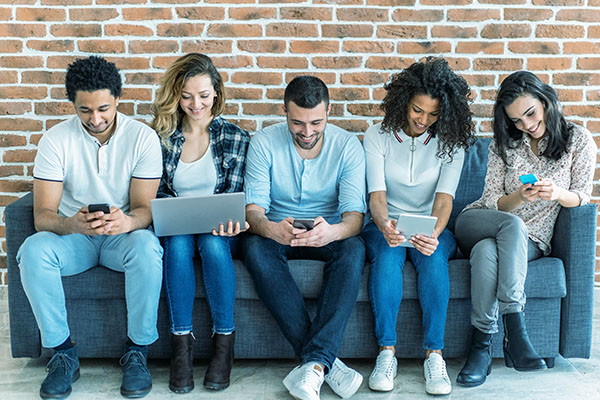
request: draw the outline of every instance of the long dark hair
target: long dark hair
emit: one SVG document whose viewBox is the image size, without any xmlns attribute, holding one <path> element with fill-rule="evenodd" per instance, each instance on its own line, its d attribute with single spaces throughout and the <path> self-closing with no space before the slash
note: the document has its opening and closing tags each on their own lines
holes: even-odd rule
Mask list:
<svg viewBox="0 0 600 400">
<path fill-rule="evenodd" d="M 548 144 L 542 155 L 553 160 L 558 160 L 567 150 L 567 146 L 571 137 L 573 125 L 568 123 L 561 112 L 556 91 L 551 87 L 543 82 L 533 73 L 526 71 L 519 71 L 513 73 L 504 79 L 498 91 L 493 111 L 494 119 L 493 123 L 494 137 L 498 151 L 504 162 L 508 164 L 506 153 L 507 149 L 513 149 L 521 145 L 525 133 L 517 128 L 514 122 L 506 115 L 505 107 L 510 105 L 520 96 L 529 95 L 537 99 L 542 103 L 544 110 L 544 121 L 546 128 L 546 135 L 548 139 Z"/>
<path fill-rule="evenodd" d="M 410 101 L 415 95 L 423 94 L 439 100 L 440 108 L 439 118 L 427 131 L 434 136 L 439 136 L 437 156 L 443 158 L 446 154 L 451 160 L 456 148 L 468 148 L 475 140 L 473 129 L 472 114 L 469 105 L 470 88 L 465 80 L 450 69 L 446 60 L 442 58 L 428 57 L 422 61 L 413 64 L 401 72 L 393 76 L 390 82 L 384 86 L 387 93 L 380 107 L 385 114 L 382 124 L 382 130 L 386 132 L 408 128 L 408 109 Z"/>
</svg>

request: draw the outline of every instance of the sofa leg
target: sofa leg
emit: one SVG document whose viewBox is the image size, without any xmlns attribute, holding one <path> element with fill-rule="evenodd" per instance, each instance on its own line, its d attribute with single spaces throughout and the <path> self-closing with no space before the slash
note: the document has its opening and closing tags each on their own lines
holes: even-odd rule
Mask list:
<svg viewBox="0 0 600 400">
<path fill-rule="evenodd" d="M 544 358 L 545 362 L 546 362 L 547 368 L 553 368 L 555 364 L 555 358 L 553 357 L 547 357 L 549 358 Z"/>
</svg>

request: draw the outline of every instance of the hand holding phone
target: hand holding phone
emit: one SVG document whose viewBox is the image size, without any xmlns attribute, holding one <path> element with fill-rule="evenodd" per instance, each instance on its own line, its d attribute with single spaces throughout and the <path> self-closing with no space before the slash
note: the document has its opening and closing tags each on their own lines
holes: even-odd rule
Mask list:
<svg viewBox="0 0 600 400">
<path fill-rule="evenodd" d="M 314 219 L 294 219 L 293 226 L 294 228 L 310 230 L 314 228 Z"/>
<path fill-rule="evenodd" d="M 538 179 L 535 174 L 528 174 L 524 175 L 518 176 L 523 185 L 528 184 L 534 185 L 538 180 Z"/>
<path fill-rule="evenodd" d="M 88 212 L 91 213 L 95 212 L 100 211 L 104 212 L 106 214 L 110 214 L 110 208 L 109 204 L 105 203 L 96 203 L 94 204 L 89 204 L 88 207 Z"/>
</svg>

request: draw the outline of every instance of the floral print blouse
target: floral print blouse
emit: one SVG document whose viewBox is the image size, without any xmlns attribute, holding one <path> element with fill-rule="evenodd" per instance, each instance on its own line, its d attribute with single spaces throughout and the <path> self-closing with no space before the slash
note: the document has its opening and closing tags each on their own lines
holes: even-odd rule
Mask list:
<svg viewBox="0 0 600 400">
<path fill-rule="evenodd" d="M 581 205 L 589 203 L 592 191 L 592 183 L 595 170 L 597 148 L 590 131 L 581 126 L 572 124 L 573 132 L 565 154 L 558 160 L 553 160 L 542 156 L 538 157 L 531 150 L 529 135 L 525 134 L 524 139 L 519 147 L 505 150 L 510 164 L 505 164 L 497 151 L 495 140 L 490 143 L 488 159 L 488 164 L 484 190 L 480 199 L 468 205 L 465 209 L 476 208 L 498 209 L 498 200 L 503 196 L 518 190 L 522 184 L 519 179 L 520 175 L 534 173 L 539 179 L 550 178 L 556 185 L 575 193 L 579 196 Z M 528 229 L 529 237 L 536 242 L 545 255 L 549 254 L 551 249 L 550 244 L 553 233 L 554 225 L 561 207 L 557 201 L 541 200 L 525 203 L 509 212 L 523 219 Z M 538 143 L 538 149 L 541 155 L 547 145 L 547 137 L 543 137 Z"/>
</svg>

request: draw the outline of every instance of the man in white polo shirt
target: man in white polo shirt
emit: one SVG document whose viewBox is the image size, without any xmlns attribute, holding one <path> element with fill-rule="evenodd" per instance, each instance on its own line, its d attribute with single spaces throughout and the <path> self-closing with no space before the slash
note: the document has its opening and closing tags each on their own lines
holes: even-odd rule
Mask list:
<svg viewBox="0 0 600 400">
<path fill-rule="evenodd" d="M 69 66 L 66 76 L 67 97 L 74 104 L 76 115 L 48 130 L 40 141 L 34 167 L 34 219 L 37 232 L 24 242 L 17 255 L 23 286 L 31 305 L 41 334 L 43 347 L 54 349 L 54 354 L 48 364 L 48 374 L 40 389 L 41 398 L 64 398 L 71 393 L 71 383 L 79 378 L 79 363 L 76 347 L 71 341 L 61 277 L 80 273 L 98 265 L 125 273 L 125 284 L 128 326 L 126 349 L 120 363 L 123 367 L 122 395 L 126 397 L 143 397 L 151 390 L 152 382 L 146 364 L 147 346 L 157 339 L 157 312 L 162 276 L 162 249 L 155 235 L 147 228 L 151 222 L 150 200 L 155 197 L 162 171 L 160 142 L 155 132 L 144 124 L 117 112 L 121 89 L 121 78 L 115 65 L 98 56 L 75 61 Z M 108 212 L 88 210 L 88 204 L 107 203 L 110 207 Z"/>
</svg>

